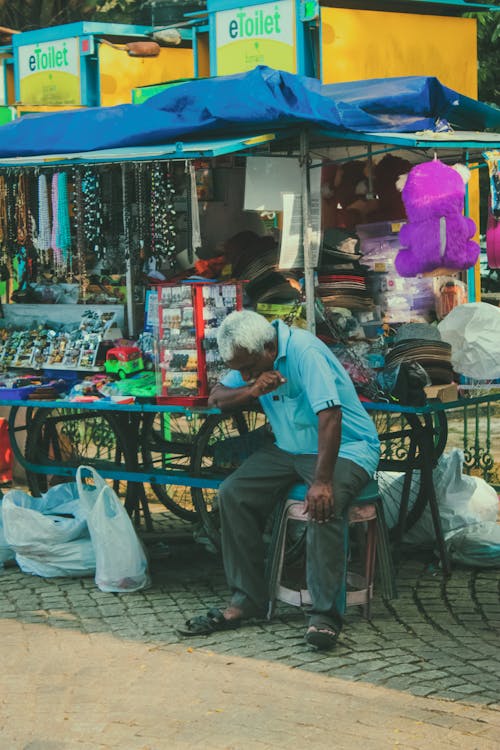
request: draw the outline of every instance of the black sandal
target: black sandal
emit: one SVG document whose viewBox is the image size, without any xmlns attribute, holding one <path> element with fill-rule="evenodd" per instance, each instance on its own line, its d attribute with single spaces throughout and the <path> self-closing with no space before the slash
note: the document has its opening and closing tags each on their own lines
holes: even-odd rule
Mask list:
<svg viewBox="0 0 500 750">
<path fill-rule="evenodd" d="M 318 621 L 310 624 L 305 636 L 305 639 L 308 644 L 318 650 L 329 650 L 335 647 L 340 633 L 338 629 L 327 620 L 323 621 Z"/>
<path fill-rule="evenodd" d="M 183 636 L 209 635 L 215 632 L 220 631 L 233 630 L 239 628 L 242 622 L 241 618 L 235 619 L 229 619 L 225 618 L 222 610 L 215 608 L 211 608 L 205 615 L 197 616 L 186 621 L 184 628 L 177 628 L 177 632 Z"/>
</svg>

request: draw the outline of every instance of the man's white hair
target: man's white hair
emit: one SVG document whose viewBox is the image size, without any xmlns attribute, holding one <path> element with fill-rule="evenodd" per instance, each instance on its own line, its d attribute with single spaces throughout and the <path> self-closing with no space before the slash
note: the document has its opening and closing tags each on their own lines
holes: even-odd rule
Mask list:
<svg viewBox="0 0 500 750">
<path fill-rule="evenodd" d="M 217 339 L 220 355 L 225 362 L 231 361 L 237 349 L 243 349 L 251 353 L 258 353 L 263 352 L 266 344 L 274 340 L 276 332 L 272 324 L 259 314 L 249 310 L 233 311 L 224 319 L 217 333 Z"/>
</svg>

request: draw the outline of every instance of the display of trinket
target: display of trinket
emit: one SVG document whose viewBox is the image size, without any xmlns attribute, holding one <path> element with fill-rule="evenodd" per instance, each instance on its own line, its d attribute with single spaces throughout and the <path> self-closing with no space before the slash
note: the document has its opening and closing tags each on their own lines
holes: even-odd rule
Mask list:
<svg viewBox="0 0 500 750">
<path fill-rule="evenodd" d="M 99 347 L 102 338 L 96 334 L 92 334 L 82 341 L 78 366 L 81 369 L 90 369 L 95 366 Z"/>
<path fill-rule="evenodd" d="M 205 400 L 212 385 L 216 383 L 225 368 L 218 351 L 216 337 L 220 324 L 229 313 L 241 307 L 242 290 L 239 284 L 216 284 L 195 283 L 178 285 L 163 285 L 158 288 L 158 379 L 159 399 L 168 401 L 183 396 L 187 397 L 187 404 L 194 400 Z"/>
<path fill-rule="evenodd" d="M 57 331 L 41 326 L 37 329 L 19 331 L 2 329 L 0 335 L 0 366 L 4 369 L 11 367 L 36 369 L 55 368 L 83 370 L 96 368 L 99 347 L 106 332 L 115 319 L 115 312 L 87 310 L 83 314 L 80 323 L 71 330 L 63 330 Z"/>
<path fill-rule="evenodd" d="M 34 341 L 36 337 L 36 331 L 23 331 L 15 354 L 12 361 L 12 367 L 30 367 Z"/>
<path fill-rule="evenodd" d="M 196 373 L 166 372 L 163 382 L 165 388 L 168 394 L 175 395 L 191 395 L 196 394 L 199 388 L 198 378 Z"/>
</svg>

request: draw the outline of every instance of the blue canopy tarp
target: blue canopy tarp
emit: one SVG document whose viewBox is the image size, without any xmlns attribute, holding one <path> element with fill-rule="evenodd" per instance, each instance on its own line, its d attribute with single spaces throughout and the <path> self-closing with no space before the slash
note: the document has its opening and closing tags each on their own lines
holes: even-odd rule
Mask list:
<svg viewBox="0 0 500 750">
<path fill-rule="evenodd" d="M 449 125 L 463 128 L 500 127 L 500 111 L 459 94 L 431 77 L 403 77 L 324 85 L 315 79 L 260 66 L 247 73 L 191 81 L 173 86 L 138 105 L 128 104 L 25 116 L 0 128 L 0 157 L 58 154 L 124 147 L 146 146 L 204 137 L 285 129 L 291 126 L 313 126 L 341 132 L 405 132 L 445 130 Z"/>
</svg>

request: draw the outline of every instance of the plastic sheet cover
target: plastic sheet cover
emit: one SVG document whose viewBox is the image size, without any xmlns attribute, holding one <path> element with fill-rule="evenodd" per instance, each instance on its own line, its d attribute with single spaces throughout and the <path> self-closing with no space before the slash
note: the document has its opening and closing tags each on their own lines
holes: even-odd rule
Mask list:
<svg viewBox="0 0 500 750">
<path fill-rule="evenodd" d="M 246 135 L 308 125 L 335 131 L 378 132 L 405 132 L 446 130 L 450 124 L 477 129 L 480 122 L 500 122 L 500 111 L 462 96 L 431 77 L 403 77 L 324 85 L 314 79 L 259 66 L 252 71 L 240 74 L 196 80 L 174 85 L 139 105 L 127 104 L 110 107 L 98 107 L 54 113 L 27 115 L 1 127 L 0 157 L 8 157 L 66 153 L 124 147 L 138 147 L 220 135 Z"/>
</svg>

